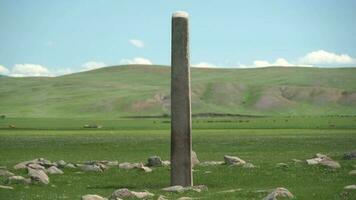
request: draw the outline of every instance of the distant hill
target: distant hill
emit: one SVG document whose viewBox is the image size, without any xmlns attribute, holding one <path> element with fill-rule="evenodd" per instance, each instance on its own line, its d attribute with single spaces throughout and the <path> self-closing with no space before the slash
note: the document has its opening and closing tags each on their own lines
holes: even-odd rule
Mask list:
<svg viewBox="0 0 356 200">
<path fill-rule="evenodd" d="M 113 66 L 90 71 L 57 77 L 39 77 L 23 78 L 1 77 L 0 82 L 0 114 L 4 114 L 10 117 L 67 117 L 113 118 L 125 116 L 169 115 L 170 107 L 170 68 L 166 66 L 126 65 L 128 66 Z M 193 113 L 223 113 L 249 115 L 332 115 L 337 114 L 356 115 L 356 68 L 343 68 L 331 69 L 292 67 L 268 67 L 270 68 L 246 69 L 212 69 L 192 68 L 192 107 Z"/>
</svg>

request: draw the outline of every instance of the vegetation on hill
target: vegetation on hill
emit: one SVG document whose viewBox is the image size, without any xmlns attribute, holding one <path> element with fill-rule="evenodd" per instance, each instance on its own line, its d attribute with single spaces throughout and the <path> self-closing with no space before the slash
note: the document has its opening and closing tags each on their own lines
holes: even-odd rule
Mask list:
<svg viewBox="0 0 356 200">
<path fill-rule="evenodd" d="M 126 116 L 158 116 L 169 115 L 170 101 L 170 68 L 166 66 L 129 65 L 125 66 L 115 66 L 57 77 L 30 77 L 24 78 L 2 77 L 0 81 L 0 113 L 10 117 L 51 117 L 70 118 L 74 117 L 95 118 L 114 118 Z M 192 113 L 222 113 L 248 115 L 356 115 L 356 68 L 337 68 L 331 69 L 292 67 L 269 67 L 254 69 L 214 69 L 192 68 L 191 72 L 192 88 Z"/>
</svg>

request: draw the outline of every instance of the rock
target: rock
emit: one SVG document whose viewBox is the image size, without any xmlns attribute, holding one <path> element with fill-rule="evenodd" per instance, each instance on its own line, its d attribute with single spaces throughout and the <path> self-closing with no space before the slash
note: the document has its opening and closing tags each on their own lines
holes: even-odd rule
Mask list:
<svg viewBox="0 0 356 200">
<path fill-rule="evenodd" d="M 353 170 L 349 172 L 349 175 L 356 175 L 356 170 Z"/>
<path fill-rule="evenodd" d="M 167 160 L 163 161 L 162 162 L 162 166 L 167 166 L 171 165 L 171 162 Z"/>
<path fill-rule="evenodd" d="M 137 168 L 142 170 L 147 173 L 150 172 L 152 172 L 152 169 L 148 167 L 147 167 L 142 164 L 141 166 L 137 167 Z"/>
<path fill-rule="evenodd" d="M 244 163 L 242 167 L 245 168 L 249 169 L 254 168 L 256 167 L 251 163 L 245 163 L 245 165 Z"/>
<path fill-rule="evenodd" d="M 38 182 L 44 184 L 49 184 L 49 178 L 46 173 L 42 170 L 37 170 L 30 168 L 28 168 L 28 175 L 30 176 L 31 180 L 31 182 Z"/>
<path fill-rule="evenodd" d="M 241 188 L 239 188 L 235 189 L 225 190 L 217 192 L 218 193 L 231 193 L 238 192 L 242 190 Z"/>
<path fill-rule="evenodd" d="M 0 185 L 0 189 L 4 189 L 13 190 L 14 188 L 10 186 L 8 186 Z"/>
<path fill-rule="evenodd" d="M 44 167 L 56 166 L 56 164 L 51 162 L 52 161 L 47 160 L 43 158 L 39 158 L 37 159 L 31 160 L 22 162 L 15 165 L 14 168 L 15 169 L 25 169 L 31 164 L 35 164 L 40 165 Z"/>
<path fill-rule="evenodd" d="M 323 160 L 318 164 L 325 166 L 330 167 L 328 168 L 336 169 L 341 167 L 341 166 L 338 162 L 331 160 Z"/>
<path fill-rule="evenodd" d="M 322 159 L 318 158 L 314 158 L 310 159 L 307 159 L 306 161 L 308 165 L 315 165 L 319 164 Z"/>
<path fill-rule="evenodd" d="M 166 196 L 162 195 L 161 195 L 156 199 L 159 200 L 168 200 Z"/>
<path fill-rule="evenodd" d="M 64 167 L 65 168 L 69 168 L 74 169 L 77 167 L 75 165 L 71 163 L 67 163 Z"/>
<path fill-rule="evenodd" d="M 119 162 L 117 161 L 109 161 L 105 164 L 110 167 L 118 166 L 119 164 Z"/>
<path fill-rule="evenodd" d="M 324 154 L 318 153 L 313 157 L 316 158 L 322 158 L 320 159 L 328 158 L 328 156 Z"/>
<path fill-rule="evenodd" d="M 177 186 L 173 186 L 167 187 L 162 189 L 162 191 L 169 192 L 178 192 L 178 193 L 186 191 L 184 190 L 186 189 L 182 186 L 178 185 Z"/>
<path fill-rule="evenodd" d="M 224 158 L 226 164 L 229 165 L 242 165 L 246 163 L 245 161 L 235 156 L 231 156 L 225 155 Z"/>
<path fill-rule="evenodd" d="M 160 157 L 158 156 L 152 156 L 148 158 L 148 162 L 147 166 L 154 167 L 162 166 L 162 161 Z"/>
<path fill-rule="evenodd" d="M 208 187 L 204 185 L 197 185 L 195 186 L 187 187 L 186 190 L 192 190 L 196 192 L 198 192 L 207 191 L 208 189 Z"/>
<path fill-rule="evenodd" d="M 356 159 L 356 149 L 355 151 L 349 152 L 344 153 L 343 159 L 348 160 Z"/>
<path fill-rule="evenodd" d="M 197 155 L 195 151 L 191 151 L 191 163 L 193 167 L 196 165 L 200 163 L 200 161 L 198 159 Z"/>
<path fill-rule="evenodd" d="M 276 167 L 281 168 L 287 168 L 288 166 L 288 164 L 284 163 L 278 163 L 277 162 Z"/>
<path fill-rule="evenodd" d="M 28 164 L 33 163 L 35 162 L 31 161 L 25 161 L 20 163 L 19 163 L 14 166 L 14 169 L 18 170 L 19 169 L 26 169 Z"/>
<path fill-rule="evenodd" d="M 144 164 L 140 163 L 133 163 L 123 162 L 125 163 L 120 163 L 119 166 L 119 168 L 124 169 L 131 169 L 138 168 Z"/>
<path fill-rule="evenodd" d="M 89 172 L 103 172 L 102 168 L 100 166 L 96 165 L 81 165 L 79 166 L 82 171 Z"/>
<path fill-rule="evenodd" d="M 221 165 L 225 163 L 224 161 L 206 161 L 202 162 L 198 165 L 203 166 L 210 166 Z"/>
<path fill-rule="evenodd" d="M 31 163 L 27 165 L 27 167 L 32 169 L 39 170 L 45 170 L 45 166 L 44 168 L 43 166 L 36 163 Z"/>
<path fill-rule="evenodd" d="M 107 199 L 97 195 L 93 195 L 90 194 L 86 195 L 85 195 L 81 197 L 81 200 L 107 200 Z"/>
<path fill-rule="evenodd" d="M 54 166 L 50 166 L 52 167 L 50 167 L 45 171 L 49 174 L 63 174 L 63 171 Z"/>
<path fill-rule="evenodd" d="M 293 194 L 285 188 L 279 187 L 281 188 L 277 188 L 271 193 L 262 200 L 277 200 L 278 197 L 281 197 L 294 198 Z"/>
<path fill-rule="evenodd" d="M 9 171 L 4 169 L 0 169 L 0 176 L 7 177 L 14 176 L 14 174 L 13 173 Z"/>
<path fill-rule="evenodd" d="M 115 190 L 112 194 L 110 198 L 112 200 L 116 200 L 122 198 L 133 198 L 146 199 L 155 195 L 147 191 L 141 192 L 130 191 L 130 190 L 126 188 L 122 188 L 122 189 Z"/>
<path fill-rule="evenodd" d="M 194 198 L 188 197 L 181 197 L 176 200 L 192 200 Z"/>
<path fill-rule="evenodd" d="M 29 179 L 27 179 L 21 176 L 10 176 L 12 177 L 8 177 L 6 181 L 6 184 L 30 184 L 31 182 L 31 180 Z"/>
<path fill-rule="evenodd" d="M 60 168 L 64 168 L 67 164 L 64 160 L 60 160 L 55 162 L 58 167 Z"/>
<path fill-rule="evenodd" d="M 347 185 L 349 186 L 345 186 L 344 189 L 351 190 L 356 190 L 356 185 Z"/>
</svg>

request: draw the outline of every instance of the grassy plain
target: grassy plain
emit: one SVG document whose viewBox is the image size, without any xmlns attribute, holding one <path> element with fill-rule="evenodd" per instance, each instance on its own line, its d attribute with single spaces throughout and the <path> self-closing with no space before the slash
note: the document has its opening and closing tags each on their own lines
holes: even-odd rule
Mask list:
<svg viewBox="0 0 356 200">
<path fill-rule="evenodd" d="M 299 199 L 328 200 L 351 200 L 356 198 L 356 192 L 343 190 L 346 185 L 355 184 L 355 178 L 347 174 L 356 164 L 356 160 L 341 160 L 344 152 L 356 149 L 356 140 L 355 117 L 321 117 L 311 122 L 312 117 L 280 118 L 215 118 L 193 119 L 193 147 L 201 161 L 222 160 L 224 155 L 235 155 L 258 166 L 254 169 L 245 169 L 238 167 L 219 166 L 211 167 L 196 166 L 194 173 L 194 183 L 208 185 L 209 191 L 200 193 L 168 194 L 159 190 L 169 185 L 169 168 L 155 168 L 152 174 L 134 170 L 125 170 L 113 168 L 101 173 L 91 173 L 77 174 L 79 170 L 65 169 L 63 175 L 50 175 L 50 185 L 46 186 L 31 185 L 27 187 L 16 184 L 14 190 L 0 190 L 0 199 L 24 199 L 28 200 L 41 199 L 78 199 L 85 194 L 97 194 L 107 197 L 116 189 L 124 187 L 137 191 L 147 190 L 157 195 L 163 194 L 172 199 L 183 196 L 197 197 L 205 199 L 261 199 L 269 192 L 263 191 L 279 187 L 286 187 Z M 145 162 L 149 156 L 158 155 L 165 159 L 169 159 L 169 146 L 170 142 L 169 119 L 130 119 L 91 121 L 87 119 L 8 119 L 0 121 L 0 165 L 7 166 L 10 170 L 15 163 L 40 157 L 54 161 L 62 159 L 69 162 L 77 163 L 89 160 L 117 160 L 121 162 Z M 294 164 L 292 158 L 304 160 L 311 157 L 318 152 L 327 154 L 341 163 L 342 168 L 335 171 L 319 166 L 309 166 L 305 164 Z M 103 129 L 82 129 L 84 123 L 95 123 L 104 125 Z M 289 168 L 277 168 L 276 164 L 282 162 L 287 163 Z M 9 123 L 15 124 L 20 129 L 12 129 L 6 128 Z M 219 192 L 236 188 L 238 191 L 230 193 Z M 273 128 L 273 124 L 280 126 L 287 123 L 284 128 Z M 25 171 L 19 171 L 11 170 L 17 174 L 25 175 Z M 329 127 L 330 123 L 335 126 Z M 0 182 L 5 180 L 1 177 Z"/>
</svg>

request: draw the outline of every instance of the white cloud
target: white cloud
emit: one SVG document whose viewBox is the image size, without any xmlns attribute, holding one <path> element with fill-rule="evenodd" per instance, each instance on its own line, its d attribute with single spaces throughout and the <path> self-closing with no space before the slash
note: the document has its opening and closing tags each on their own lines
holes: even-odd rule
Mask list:
<svg viewBox="0 0 356 200">
<path fill-rule="evenodd" d="M 102 62 L 90 61 L 89 61 L 85 63 L 81 66 L 84 68 L 82 71 L 94 70 L 95 69 L 101 68 L 106 66 L 106 64 Z"/>
<path fill-rule="evenodd" d="M 130 39 L 129 42 L 134 46 L 138 48 L 143 48 L 144 46 L 144 42 L 142 40 L 134 39 Z"/>
<path fill-rule="evenodd" d="M 45 67 L 41 66 L 43 65 L 31 64 L 15 64 L 15 65 L 11 72 L 10 76 L 19 77 L 38 76 L 53 76 L 51 72 Z"/>
<path fill-rule="evenodd" d="M 1 65 L 0 66 L 0 74 L 8 74 L 9 72 L 9 70 L 5 67 Z"/>
<path fill-rule="evenodd" d="M 322 64 L 329 65 L 337 65 L 350 64 L 354 64 L 356 63 L 356 59 L 346 54 L 338 54 L 331 52 L 330 52 L 323 50 L 317 50 L 319 51 L 314 51 L 307 54 L 303 57 L 300 60 L 301 63 L 310 64 L 315 64 L 324 65 Z"/>
<path fill-rule="evenodd" d="M 152 65 L 152 62 L 148 59 L 140 57 L 135 57 L 137 58 L 129 59 L 122 59 L 120 62 L 120 64 L 137 64 L 148 65 Z"/>
<path fill-rule="evenodd" d="M 249 67 L 260 67 L 277 66 L 287 67 L 292 66 L 296 66 L 296 65 L 289 62 L 285 59 L 283 58 L 279 58 L 274 61 L 276 62 L 271 63 L 267 61 L 263 60 L 258 60 L 254 61 L 252 66 Z"/>
<path fill-rule="evenodd" d="M 201 62 L 197 64 L 193 64 L 192 67 L 203 68 L 224 68 L 221 66 L 216 65 L 209 63 L 205 62 Z"/>
</svg>

